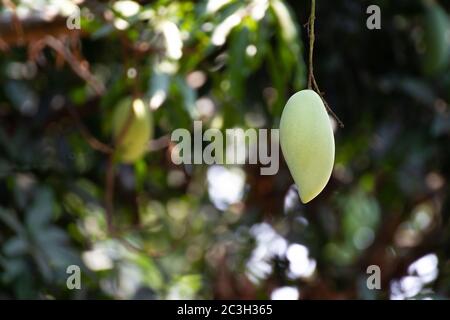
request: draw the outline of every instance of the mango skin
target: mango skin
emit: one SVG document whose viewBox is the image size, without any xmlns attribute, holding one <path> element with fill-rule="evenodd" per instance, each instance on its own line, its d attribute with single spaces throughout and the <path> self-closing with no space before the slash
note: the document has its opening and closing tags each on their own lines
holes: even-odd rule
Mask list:
<svg viewBox="0 0 450 320">
<path fill-rule="evenodd" d="M 124 163 L 132 163 L 139 159 L 147 152 L 149 140 L 152 139 L 153 131 L 153 123 L 150 108 L 143 100 L 139 99 L 132 100 L 131 98 L 126 98 L 119 103 L 114 111 L 112 123 L 113 125 L 113 137 L 117 144 L 115 154 L 117 160 Z M 131 113 L 131 121 L 123 137 L 118 142 L 117 140 L 121 132 L 127 121 L 130 111 Z"/>
<path fill-rule="evenodd" d="M 321 97 L 317 93 L 312 90 L 303 90 L 294 94 L 288 101 L 282 113 L 280 124 L 280 141 L 282 152 L 287 163 L 288 167 L 299 190 L 299 195 L 302 203 L 307 203 L 316 197 L 324 188 L 328 182 L 332 172 L 335 158 L 335 145 L 333 132 L 330 120 Z"/>
</svg>

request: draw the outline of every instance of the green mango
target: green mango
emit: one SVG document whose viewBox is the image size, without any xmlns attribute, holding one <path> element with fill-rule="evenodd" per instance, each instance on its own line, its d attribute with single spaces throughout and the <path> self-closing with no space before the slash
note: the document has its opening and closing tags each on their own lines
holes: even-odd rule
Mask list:
<svg viewBox="0 0 450 320">
<path fill-rule="evenodd" d="M 294 94 L 288 101 L 282 113 L 280 124 L 280 141 L 282 152 L 295 182 L 298 187 L 300 199 L 303 203 L 307 203 L 316 197 L 324 188 L 328 182 L 331 175 L 334 163 L 335 153 L 335 145 L 333 132 L 330 119 L 320 96 L 315 92 L 311 90 L 303 90 Z"/>
<path fill-rule="evenodd" d="M 115 155 L 117 160 L 126 163 L 131 163 L 141 158 L 148 150 L 148 142 L 152 139 L 153 131 L 153 124 L 151 112 L 149 106 L 141 99 L 132 100 L 131 98 L 126 98 L 119 103 L 114 111 L 113 118 L 113 136 L 116 143 L 116 148 Z M 122 130 L 127 122 L 128 116 L 131 116 L 130 122 L 123 136 L 119 141 L 117 141 Z"/>
<path fill-rule="evenodd" d="M 425 46 L 424 65 L 423 65 L 425 73 L 431 75 L 438 73 L 447 67 L 450 57 L 450 22 L 447 14 L 444 9 L 435 2 L 431 2 L 426 6 L 426 10 L 424 24 L 424 42 Z"/>
</svg>

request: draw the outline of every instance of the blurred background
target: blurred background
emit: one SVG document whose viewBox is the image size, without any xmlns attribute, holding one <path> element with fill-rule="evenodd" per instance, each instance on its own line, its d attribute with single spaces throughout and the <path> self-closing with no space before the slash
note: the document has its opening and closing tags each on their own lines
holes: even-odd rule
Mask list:
<svg viewBox="0 0 450 320">
<path fill-rule="evenodd" d="M 317 0 L 314 73 L 326 100 L 346 126 L 335 126 L 336 160 L 333 174 L 325 190 L 309 204 L 302 206 L 289 172 L 280 153 L 280 171 L 274 176 L 261 176 L 258 165 L 175 165 L 171 160 L 171 132 L 178 128 L 193 129 L 193 120 L 203 120 L 203 128 L 278 128 L 282 108 L 290 95 L 306 87 L 308 38 L 307 29 L 311 2 L 288 0 L 133 1 L 1 0 L 0 8 L 0 299 L 444 299 L 450 296 L 450 131 L 449 2 L 420 0 L 372 1 L 347 0 L 333 1 Z M 111 165 L 109 156 L 103 150 L 112 144 L 111 117 L 118 102 L 127 97 L 140 97 L 149 103 L 154 121 L 154 134 L 145 157 L 130 164 Z M 367 29 L 367 6 L 374 4 L 381 8 L 381 30 Z M 68 265 L 81 267 L 81 290 L 69 290 L 66 285 Z M 381 268 L 381 290 L 370 290 L 366 284 L 370 264 Z M 108 213 L 114 225 L 108 229 Z"/>
</svg>

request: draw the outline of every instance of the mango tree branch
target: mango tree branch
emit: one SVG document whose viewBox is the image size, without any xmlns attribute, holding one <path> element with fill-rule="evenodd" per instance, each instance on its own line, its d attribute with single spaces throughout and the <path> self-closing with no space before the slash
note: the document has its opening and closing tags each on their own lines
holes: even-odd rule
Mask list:
<svg viewBox="0 0 450 320">
<path fill-rule="evenodd" d="M 58 37 L 70 35 L 80 35 L 80 30 L 71 30 L 67 28 L 66 23 L 67 18 L 59 16 L 52 19 L 54 20 L 49 21 L 33 17 L 28 19 L 19 21 L 13 17 L 0 20 L 0 39 L 3 44 L 9 46 L 17 46 L 26 45 L 33 42 L 41 40 L 48 36 Z"/>
<path fill-rule="evenodd" d="M 98 95 L 102 95 L 104 93 L 105 89 L 102 83 L 98 81 L 85 65 L 75 57 L 69 49 L 65 47 L 62 41 L 53 37 L 49 36 L 44 39 L 45 44 L 53 49 L 64 58 L 65 61 L 70 65 L 72 69 L 77 75 L 88 83 Z"/>
</svg>

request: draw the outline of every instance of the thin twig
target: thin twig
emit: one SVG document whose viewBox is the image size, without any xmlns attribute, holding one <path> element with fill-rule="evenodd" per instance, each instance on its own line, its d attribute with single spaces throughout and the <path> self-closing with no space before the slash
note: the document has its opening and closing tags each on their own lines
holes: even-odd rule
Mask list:
<svg viewBox="0 0 450 320">
<path fill-rule="evenodd" d="M 98 95 L 102 95 L 104 93 L 105 89 L 102 83 L 95 78 L 84 64 L 77 60 L 75 56 L 65 47 L 61 40 L 59 40 L 51 36 L 44 39 L 46 45 L 52 48 L 62 56 L 66 62 L 68 62 L 71 67 L 76 74 L 87 82 L 94 90 Z"/>
<path fill-rule="evenodd" d="M 309 48 L 308 83 L 308 89 L 314 89 L 321 97 L 328 112 L 336 121 L 341 128 L 345 127 L 343 123 L 339 118 L 332 110 L 329 105 L 326 101 L 318 85 L 314 75 L 313 62 L 314 51 L 315 35 L 315 8 L 316 4 L 315 0 L 311 0 L 311 11 L 309 20 L 307 24 L 309 36 Z"/>
<path fill-rule="evenodd" d="M 71 116 L 75 121 L 77 125 L 82 136 L 93 149 L 101 152 L 106 154 L 110 154 L 113 153 L 114 149 L 110 146 L 100 141 L 92 135 L 82 121 L 76 109 L 70 106 L 66 106 Z"/>
<path fill-rule="evenodd" d="M 333 111 L 325 99 L 323 95 L 323 93 L 318 86 L 317 82 L 314 76 L 314 75 L 312 76 L 313 84 L 315 89 L 322 99 L 327 110 L 329 114 L 331 114 L 341 128 L 344 128 L 344 124 L 343 123 L 339 118 Z"/>
<path fill-rule="evenodd" d="M 114 209 L 114 194 L 115 176 L 114 149 L 102 143 L 92 136 L 87 129 L 82 123 L 77 113 L 73 109 L 69 108 L 73 117 L 76 119 L 81 133 L 90 145 L 95 149 L 108 154 L 105 182 L 106 189 L 105 194 L 105 211 L 108 231 L 111 235 L 114 231 L 113 215 Z M 61 41 L 53 37 L 46 37 L 44 41 L 46 45 L 52 48 L 66 60 L 73 70 L 92 87 L 97 94 L 101 95 L 105 89 L 102 83 L 98 82 L 96 78 L 91 74 L 87 67 L 82 64 L 78 60 L 64 45 Z M 120 139 L 124 134 L 123 129 L 119 137 Z"/>
<path fill-rule="evenodd" d="M 22 43 L 24 34 L 23 28 L 19 18 L 16 11 L 16 5 L 10 0 L 3 0 L 3 5 L 7 8 L 9 8 L 12 12 L 12 24 L 17 38 L 19 43 Z"/>
<path fill-rule="evenodd" d="M 113 221 L 114 203 L 114 196 L 115 174 L 115 164 L 114 162 L 115 158 L 115 154 L 113 151 L 109 156 L 107 166 L 105 183 L 106 189 L 105 198 L 105 202 L 106 218 L 107 222 L 108 230 L 111 235 L 115 230 Z M 132 110 L 131 108 L 124 126 L 120 131 L 117 138 L 116 137 L 115 146 L 117 146 L 124 137 L 130 125 L 132 117 Z"/>
<path fill-rule="evenodd" d="M 115 174 L 115 152 L 109 153 L 105 183 L 106 188 L 105 199 L 106 221 L 107 219 L 108 230 L 110 234 L 114 234 L 115 230 L 113 219 L 114 207 L 114 196 Z M 123 126 L 115 139 L 114 143 L 114 147 L 118 146 L 124 138 L 132 122 L 133 114 L 133 107 L 131 104 L 127 118 Z M 118 150 L 114 148 L 113 150 Z"/>
<path fill-rule="evenodd" d="M 308 88 L 312 90 L 313 72 L 313 56 L 315 37 L 315 0 L 311 0 L 311 10 L 308 27 L 309 33 L 309 67 L 308 84 Z"/>
<path fill-rule="evenodd" d="M 154 139 L 149 142 L 149 150 L 152 151 L 157 151 L 166 148 L 170 145 L 171 140 L 169 135 L 164 135 L 164 136 Z"/>
<path fill-rule="evenodd" d="M 106 187 L 105 200 L 105 209 L 107 225 L 107 229 L 110 234 L 114 233 L 113 214 L 114 209 L 113 205 L 115 177 L 115 172 L 114 155 L 115 154 L 111 153 L 108 158 L 107 166 L 105 183 Z"/>
</svg>

